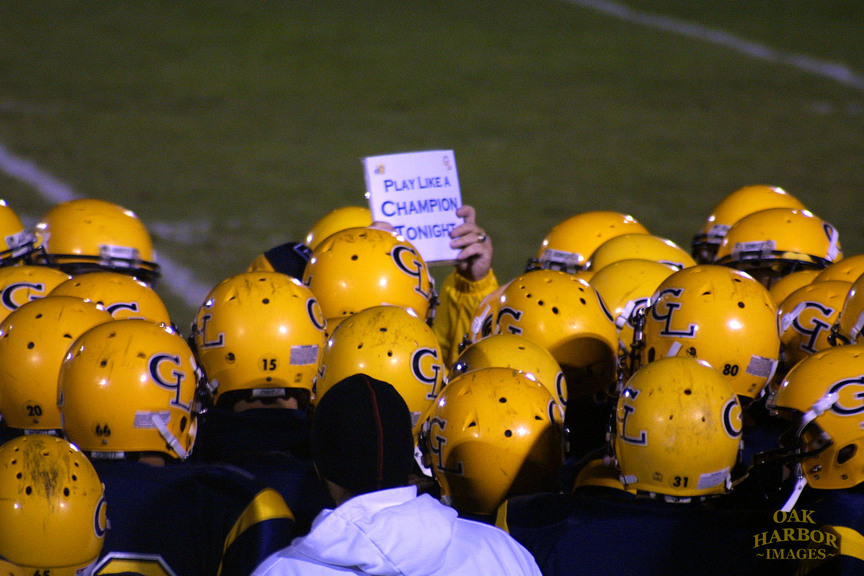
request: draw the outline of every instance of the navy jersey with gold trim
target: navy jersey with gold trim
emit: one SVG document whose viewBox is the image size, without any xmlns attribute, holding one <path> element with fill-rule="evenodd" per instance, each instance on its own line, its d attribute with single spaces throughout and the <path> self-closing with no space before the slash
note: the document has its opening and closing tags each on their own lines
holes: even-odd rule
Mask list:
<svg viewBox="0 0 864 576">
<path fill-rule="evenodd" d="M 544 576 L 611 574 L 638 574 L 642 576 L 691 576 L 695 574 L 753 574 L 777 576 L 795 574 L 798 561 L 777 555 L 769 559 L 759 537 L 767 544 L 774 526 L 772 515 L 761 510 L 723 510 L 712 507 L 709 503 L 673 503 L 637 496 L 624 490 L 597 486 L 577 488 L 572 495 L 542 494 L 512 498 L 501 507 L 496 524 L 509 533 L 533 554 Z M 785 548 L 798 549 L 797 543 L 785 543 Z"/>
<path fill-rule="evenodd" d="M 106 535 L 101 557 L 94 572 L 95 576 L 120 573 L 139 573 L 148 575 L 203 576 L 246 576 L 270 554 L 289 545 L 293 535 L 293 515 L 278 492 L 262 484 L 243 471 L 229 466 L 176 463 L 161 467 L 123 460 L 96 460 L 92 462 L 104 484 L 110 527 Z"/>
</svg>

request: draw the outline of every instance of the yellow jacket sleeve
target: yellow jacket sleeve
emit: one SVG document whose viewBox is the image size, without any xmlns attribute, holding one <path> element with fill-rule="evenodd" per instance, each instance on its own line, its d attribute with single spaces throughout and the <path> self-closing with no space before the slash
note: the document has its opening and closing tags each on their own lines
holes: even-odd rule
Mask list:
<svg viewBox="0 0 864 576">
<path fill-rule="evenodd" d="M 439 302 L 432 325 L 442 350 L 444 363 L 449 369 L 459 356 L 459 345 L 465 335 L 469 333 L 471 320 L 477 308 L 484 298 L 498 287 L 498 281 L 491 269 L 486 277 L 481 280 L 473 282 L 465 278 L 454 271 L 445 279 L 439 293 Z"/>
</svg>

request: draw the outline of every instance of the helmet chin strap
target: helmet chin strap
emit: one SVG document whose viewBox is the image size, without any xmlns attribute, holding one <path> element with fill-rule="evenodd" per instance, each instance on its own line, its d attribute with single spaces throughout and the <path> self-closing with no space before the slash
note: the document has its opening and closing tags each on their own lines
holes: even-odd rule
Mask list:
<svg viewBox="0 0 864 576">
<path fill-rule="evenodd" d="M 836 393 L 829 393 L 821 398 L 802 416 L 800 424 L 796 433 L 796 438 L 800 441 L 801 436 L 805 428 L 818 417 L 832 407 L 839 397 Z M 784 512 L 788 512 L 792 510 L 797 502 L 807 483 L 800 460 L 795 465 L 795 474 L 796 480 L 791 493 L 786 502 L 780 510 Z"/>
<path fill-rule="evenodd" d="M 172 449 L 176 452 L 179 457 L 184 460 L 190 455 L 181 445 L 176 436 L 174 436 L 168 428 L 167 424 L 160 414 L 154 411 L 151 415 L 151 420 L 161 435 Z"/>
</svg>

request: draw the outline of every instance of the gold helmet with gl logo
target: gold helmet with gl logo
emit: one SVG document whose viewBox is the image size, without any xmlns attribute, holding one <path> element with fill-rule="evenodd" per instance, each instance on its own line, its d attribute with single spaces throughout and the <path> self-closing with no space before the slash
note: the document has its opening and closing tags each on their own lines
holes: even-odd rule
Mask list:
<svg viewBox="0 0 864 576">
<path fill-rule="evenodd" d="M 57 381 L 62 362 L 75 339 L 92 327 L 112 320 L 111 315 L 98 305 L 71 296 L 48 296 L 24 304 L 0 322 L 0 414 L 10 427 L 27 430 L 58 430 L 62 428 L 60 412 L 57 406 Z"/>
<path fill-rule="evenodd" d="M 444 385 L 445 371 L 439 342 L 431 327 L 410 311 L 397 306 L 376 306 L 359 311 L 343 320 L 327 340 L 322 356 L 319 376 L 316 384 L 315 399 L 320 398 L 336 383 L 354 374 L 363 373 L 393 385 L 408 405 L 415 425 Z"/>
<path fill-rule="evenodd" d="M 44 266 L 23 264 L 14 266 L 0 267 L 0 321 L 22 305 L 32 300 L 45 297 L 57 286 L 70 278 L 68 274 L 55 269 Z"/>
<path fill-rule="evenodd" d="M 75 340 L 61 366 L 58 384 L 58 400 L 65 432 L 70 441 L 95 458 L 122 458 L 128 453 L 150 452 L 164 454 L 171 458 L 185 459 L 191 451 L 196 435 L 199 392 L 202 376 L 191 349 L 180 334 L 168 326 L 139 319 L 126 319 L 107 322 L 91 328 Z"/>
<path fill-rule="evenodd" d="M 550 351 L 564 371 L 569 389 L 568 398 L 589 394 L 614 386 L 617 361 L 618 336 L 614 322 L 596 290 L 585 281 L 563 271 L 542 269 L 526 272 L 510 282 L 502 294 L 497 327 L 497 332 L 521 335 Z"/>
<path fill-rule="evenodd" d="M 432 280 L 427 265 L 413 245 L 397 234 L 375 228 L 350 228 L 331 235 L 315 248 L 305 269 L 303 283 L 310 288 L 318 300 L 328 324 L 333 324 L 332 328 L 345 318 L 363 309 L 381 305 L 399 306 L 411 310 L 419 317 L 425 319 L 433 316 L 436 299 Z"/>
<path fill-rule="evenodd" d="M 172 324 L 168 311 L 163 301 L 153 287 L 134 277 L 114 271 L 96 271 L 80 274 L 60 284 L 50 291 L 50 295 L 73 296 L 102 305 L 115 319 L 139 318 L 149 320 L 157 323 Z"/>
<path fill-rule="evenodd" d="M 0 447 L 0 572 L 16 576 L 32 576 L 36 574 L 55 576 L 76 576 L 89 573 L 87 569 L 99 558 L 108 525 L 103 485 L 92 464 L 78 448 L 60 437 L 41 435 L 22 436 L 9 440 Z"/>
<path fill-rule="evenodd" d="M 616 411 L 616 430 L 613 442 L 623 485 L 628 489 L 665 496 L 669 499 L 680 500 L 726 493 L 731 487 L 731 472 L 736 463 L 741 445 L 742 427 L 742 410 L 736 394 L 727 380 L 716 370 L 704 362 L 691 358 L 674 357 L 662 359 L 640 368 L 628 381 L 618 400 Z"/>
<path fill-rule="evenodd" d="M 444 498 L 459 512 L 473 514 L 491 514 L 507 498 L 521 494 L 557 490 L 558 478 L 564 457 L 562 414 L 556 402 L 545 387 L 518 370 L 500 367 L 490 367 L 470 371 L 456 377 L 443 389 L 430 413 L 422 435 L 429 465 L 438 481 Z"/>
<path fill-rule="evenodd" d="M 797 476 L 815 489 L 842 489 L 856 486 L 864 480 L 864 466 L 861 461 L 864 454 L 864 360 L 864 345 L 843 345 L 823 350 L 803 359 L 788 372 L 776 392 L 768 401 L 769 408 L 791 417 L 794 446 L 787 447 L 796 464 Z"/>
<path fill-rule="evenodd" d="M 225 393 L 246 391 L 250 399 L 286 397 L 289 389 L 304 389 L 311 397 L 325 341 L 325 323 L 321 309 L 311 290 L 294 278 L 277 272 L 244 272 L 225 279 L 212 289 L 197 312 L 191 333 L 198 359 L 214 390 L 214 401 L 218 402 Z"/>
<path fill-rule="evenodd" d="M 832 328 L 836 321 L 852 283 L 838 280 L 826 280 L 801 287 L 785 298 L 778 308 L 779 327 L 781 339 L 783 365 L 788 369 L 805 357 L 831 346 L 830 339 Z"/>
<path fill-rule="evenodd" d="M 751 399 L 758 398 L 774 375 L 779 361 L 780 345 L 775 305 L 767 289 L 746 273 L 722 266 L 706 264 L 683 269 L 672 274 L 659 285 L 649 307 L 645 309 L 641 337 L 637 345 L 641 366 L 669 356 L 687 356 L 705 361 L 724 375 L 738 395 Z"/>
</svg>

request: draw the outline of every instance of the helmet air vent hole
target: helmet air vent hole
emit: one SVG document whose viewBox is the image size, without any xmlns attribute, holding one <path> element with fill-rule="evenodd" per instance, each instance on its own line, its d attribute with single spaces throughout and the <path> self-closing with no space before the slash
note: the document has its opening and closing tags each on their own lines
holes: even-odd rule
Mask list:
<svg viewBox="0 0 864 576">
<path fill-rule="evenodd" d="M 351 256 L 351 260 L 354 261 L 358 260 L 359 258 L 360 257 L 356 254 L 355 254 Z"/>
<path fill-rule="evenodd" d="M 743 309 L 745 307 L 745 303 L 741 301 L 738 302 L 738 307 Z"/>
<path fill-rule="evenodd" d="M 27 486 L 25 489 L 25 493 L 28 495 L 31 495 L 32 491 L 32 487 L 31 486 Z"/>
<path fill-rule="evenodd" d="M 180 430 L 181 432 L 185 431 L 187 424 L 187 417 L 183 416 L 180 421 Z"/>
<path fill-rule="evenodd" d="M 477 425 L 476 421 L 471 421 L 467 426 L 467 428 L 476 427 Z"/>
<path fill-rule="evenodd" d="M 843 464 L 849 460 L 854 456 L 857 451 L 857 447 L 853 444 L 849 444 L 838 451 L 837 460 L 837 464 Z"/>
<path fill-rule="evenodd" d="M 684 394 L 686 395 L 690 395 L 692 394 L 692 390 L 688 388 L 684 390 Z"/>
<path fill-rule="evenodd" d="M 362 342 L 358 344 L 357 347 L 358 350 L 363 348 L 364 344 Z"/>
<path fill-rule="evenodd" d="M 71 478 L 72 478 L 73 481 L 77 481 L 77 475 L 75 475 L 73 474 Z"/>
<path fill-rule="evenodd" d="M 587 303 L 585 299 L 584 298 L 580 298 L 580 302 L 582 305 L 586 305 Z"/>
<path fill-rule="evenodd" d="M 270 302 L 269 298 L 264 298 L 263 300 L 262 298 L 262 303 L 266 305 L 270 303 Z"/>
<path fill-rule="evenodd" d="M 555 315 L 559 314 L 559 309 L 557 306 L 553 306 L 552 309 L 553 314 L 555 314 Z"/>
<path fill-rule="evenodd" d="M 502 397 L 500 398 L 499 399 L 499 403 L 505 403 L 507 402 L 507 398 L 506 397 Z"/>
<path fill-rule="evenodd" d="M 393 356 L 393 352 L 392 350 L 388 350 L 387 355 L 388 357 L 392 357 Z"/>
<path fill-rule="evenodd" d="M 545 304 L 546 303 L 542 300 L 538 300 L 538 305 L 540 306 L 544 306 Z"/>
<path fill-rule="evenodd" d="M 387 328 L 385 327 L 380 327 L 379 330 L 379 332 L 385 333 L 387 332 Z"/>
<path fill-rule="evenodd" d="M 38 319 L 41 319 L 43 316 L 44 315 L 40 313 L 36 315 L 37 320 Z"/>
<path fill-rule="evenodd" d="M 16 474 L 16 478 L 20 480 L 22 477 L 23 476 L 21 472 L 19 472 Z"/>
<path fill-rule="evenodd" d="M 63 338 L 68 339 L 73 339 L 73 336 L 71 334 L 67 333 L 66 332 L 63 336 Z"/>
<path fill-rule="evenodd" d="M 702 293 L 703 296 L 707 296 L 711 294 L 711 291 L 706 291 Z"/>
<path fill-rule="evenodd" d="M 509 438 L 510 437 L 513 435 L 512 431 L 508 429 L 509 430 L 505 430 L 504 435 Z"/>
<path fill-rule="evenodd" d="M 106 367 L 108 363 L 107 359 L 102 359 L 100 362 L 100 367 L 104 368 L 105 367 Z"/>
<path fill-rule="evenodd" d="M 64 494 L 65 495 L 63 496 L 68 498 L 70 494 L 68 487 L 65 487 L 63 491 Z"/>
<path fill-rule="evenodd" d="M 33 342 L 28 342 L 27 347 L 29 349 L 33 349 L 35 347 L 35 343 Z"/>
</svg>

